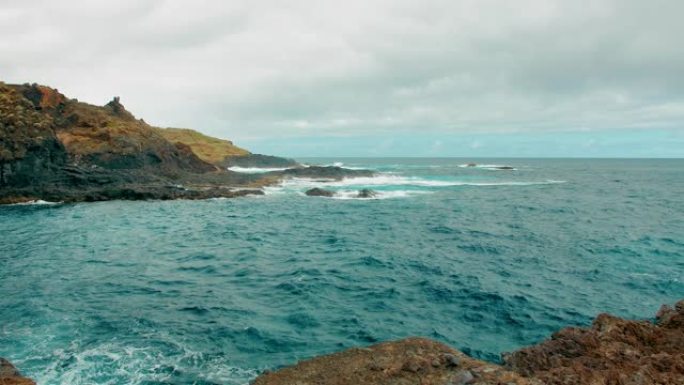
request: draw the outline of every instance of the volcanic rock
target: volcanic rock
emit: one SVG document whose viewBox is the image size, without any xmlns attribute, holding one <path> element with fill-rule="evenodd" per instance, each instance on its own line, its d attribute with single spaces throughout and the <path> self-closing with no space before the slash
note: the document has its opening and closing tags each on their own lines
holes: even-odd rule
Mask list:
<svg viewBox="0 0 684 385">
<path fill-rule="evenodd" d="M 305 194 L 308 196 L 329 197 L 333 197 L 335 193 L 333 191 L 320 188 L 313 188 L 306 191 Z"/>
<path fill-rule="evenodd" d="M 657 315 L 656 322 L 626 320 L 605 314 L 598 315 L 590 328 L 566 328 L 556 333 L 549 340 L 504 356 L 504 366 L 496 365 L 473 359 L 441 343 L 421 338 L 415 338 L 383 343 L 360 349 L 355 348 L 329 355 L 317 357 L 277 371 L 264 373 L 255 380 L 254 385 L 381 385 L 388 384 L 453 385 L 476 384 L 484 385 L 541 384 L 554 385 L 684 385 L 684 299 L 673 307 L 663 306 Z"/>
<path fill-rule="evenodd" d="M 36 385 L 35 382 L 30 379 L 23 377 L 15 367 L 8 361 L 0 357 L 0 385 Z"/>
<path fill-rule="evenodd" d="M 590 328 L 581 328 L 569 327 L 554 333 L 550 339 L 541 343 L 504 356 L 505 366 L 526 376 L 538 378 L 550 385 L 618 384 L 633 385 L 660 384 L 684 384 L 684 299 L 676 304 L 674 308 L 664 305 L 658 313 L 656 322 L 626 320 L 606 314 L 601 314 L 595 318 Z"/>
<path fill-rule="evenodd" d="M 402 340 L 377 344 L 366 348 L 354 348 L 330 355 L 322 356 L 273 372 L 264 373 L 254 381 L 254 385 L 388 385 L 402 384 L 441 385 L 451 384 L 460 385 L 472 383 L 485 384 L 495 384 L 542 385 L 538 380 L 524 378 L 516 373 L 507 370 L 499 366 L 473 359 L 441 343 L 421 338 L 410 338 Z M 459 365 L 455 366 L 448 364 L 452 360 L 449 356 L 458 357 Z"/>
<path fill-rule="evenodd" d="M 362 189 L 361 191 L 360 189 L 356 197 L 359 198 L 372 198 L 377 197 L 377 192 L 374 191 L 369 189 Z"/>
</svg>

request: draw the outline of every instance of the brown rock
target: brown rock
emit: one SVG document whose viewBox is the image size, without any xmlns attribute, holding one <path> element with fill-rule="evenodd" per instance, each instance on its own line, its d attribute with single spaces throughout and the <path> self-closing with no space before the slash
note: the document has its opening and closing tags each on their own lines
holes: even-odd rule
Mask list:
<svg viewBox="0 0 684 385">
<path fill-rule="evenodd" d="M 487 363 L 473 359 L 441 343 L 421 338 L 411 338 L 402 340 L 377 344 L 365 349 L 352 349 L 329 355 L 317 357 L 274 372 L 264 373 L 255 380 L 254 385 L 388 385 L 402 384 L 429 385 L 464 384 L 473 383 L 476 379 L 478 384 L 504 384 L 508 382 L 521 385 L 540 384 L 537 380 L 523 378 L 517 374 Z M 441 363 L 447 361 L 450 355 L 459 360 L 459 368 Z M 479 370 L 477 376 L 473 373 Z M 484 370 L 490 368 L 494 370 Z"/>
<path fill-rule="evenodd" d="M 680 301 L 674 308 L 663 306 L 658 313 L 656 324 L 646 321 L 633 321 L 625 320 L 606 314 L 598 315 L 590 328 L 566 328 L 554 334 L 551 339 L 534 346 L 504 356 L 504 360 L 508 368 L 530 377 L 535 376 L 550 385 L 618 384 L 622 385 L 661 384 L 684 385 L 684 302 Z"/>
<path fill-rule="evenodd" d="M 18 370 L 8 361 L 0 357 L 0 385 L 36 385 L 34 381 L 30 379 L 22 377 Z"/>
</svg>

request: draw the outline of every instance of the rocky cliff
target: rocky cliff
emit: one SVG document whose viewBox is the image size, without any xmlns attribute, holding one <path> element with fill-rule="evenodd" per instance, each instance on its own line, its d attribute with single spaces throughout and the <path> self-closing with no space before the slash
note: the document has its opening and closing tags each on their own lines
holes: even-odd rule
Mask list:
<svg viewBox="0 0 684 385">
<path fill-rule="evenodd" d="M 117 96 L 104 106 L 96 106 L 70 99 L 55 89 L 37 84 L 12 85 L 0 83 L 0 204 L 39 199 L 58 201 L 90 201 L 116 199 L 200 199 L 214 197 L 229 197 L 262 192 L 253 188 L 276 182 L 287 175 L 283 173 L 272 173 L 268 175 L 251 175 L 227 171 L 226 167 L 235 164 L 249 164 L 259 167 L 270 167 L 274 164 L 295 167 L 297 163 L 288 159 L 254 154 L 233 145 L 230 141 L 213 138 L 188 129 L 162 129 L 151 126 L 128 111 Z M 331 169 L 332 177 L 355 174 L 352 170 L 340 171 Z M 324 168 L 300 171 L 304 173 L 326 174 Z"/>
</svg>

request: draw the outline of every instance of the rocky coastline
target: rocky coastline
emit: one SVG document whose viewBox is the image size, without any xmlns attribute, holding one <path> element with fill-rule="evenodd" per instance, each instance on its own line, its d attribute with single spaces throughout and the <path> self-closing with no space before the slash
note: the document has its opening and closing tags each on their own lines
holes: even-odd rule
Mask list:
<svg viewBox="0 0 684 385">
<path fill-rule="evenodd" d="M 680 385 L 684 384 L 684 299 L 672 307 L 664 305 L 656 315 L 655 322 L 626 320 L 606 314 L 599 314 L 589 328 L 567 327 L 553 334 L 551 338 L 536 345 L 503 355 L 503 363 L 499 365 L 477 360 L 441 343 L 422 338 L 414 338 L 382 343 L 365 348 L 356 348 L 303 361 L 295 365 L 261 375 L 254 381 L 254 385 L 312 385 L 316 384 L 337 385 L 378 385 L 401 384 L 432 385 L 462 385 L 469 384 L 492 385 Z"/>
<path fill-rule="evenodd" d="M 95 106 L 68 98 L 55 89 L 37 84 L 11 85 L 0 82 L 0 205 L 36 201 L 71 202 L 113 200 L 147 200 L 229 198 L 263 193 L 262 187 L 278 183 L 285 178 L 298 177 L 334 179 L 372 175 L 371 171 L 346 169 L 339 167 L 306 167 L 290 159 L 251 153 L 227 140 L 210 137 L 189 129 L 164 129 L 151 126 L 125 109 L 117 96 L 104 106 Z M 253 174 L 233 172 L 226 168 L 233 166 L 271 168 L 285 168 L 284 170 Z"/>
<path fill-rule="evenodd" d="M 253 385 L 462 385 L 470 384 L 489 385 L 684 385 L 684 299 L 672 306 L 663 305 L 656 315 L 655 320 L 627 320 L 606 314 L 599 314 L 589 328 L 570 327 L 562 329 L 541 343 L 502 355 L 502 365 L 474 359 L 459 351 L 439 342 L 417 337 L 381 343 L 367 347 L 351 349 L 302 361 L 296 364 L 274 371 L 265 371 L 253 381 Z M 22 376 L 13 365 L 0 357 L 0 385 L 32 385 L 33 381 Z"/>
</svg>

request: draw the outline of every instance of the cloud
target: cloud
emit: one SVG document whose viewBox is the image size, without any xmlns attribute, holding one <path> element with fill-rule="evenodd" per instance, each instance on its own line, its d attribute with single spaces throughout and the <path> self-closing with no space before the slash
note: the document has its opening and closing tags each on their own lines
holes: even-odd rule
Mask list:
<svg viewBox="0 0 684 385">
<path fill-rule="evenodd" d="M 193 127 L 215 135 L 245 140 L 303 136 L 347 136 L 388 133 L 448 133 L 524 132 L 616 129 L 680 129 L 684 119 L 684 49 L 679 42 L 684 26 L 679 19 L 684 12 L 684 3 L 674 0 L 599 0 L 589 3 L 554 0 L 506 0 L 344 1 L 311 0 L 284 2 L 268 1 L 157 1 L 147 0 L 95 1 L 32 1 L 5 0 L 0 3 L 0 77 L 9 82 L 38 82 L 54 86 L 71 96 L 101 105 L 117 94 L 132 112 L 157 125 Z"/>
</svg>

